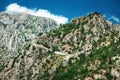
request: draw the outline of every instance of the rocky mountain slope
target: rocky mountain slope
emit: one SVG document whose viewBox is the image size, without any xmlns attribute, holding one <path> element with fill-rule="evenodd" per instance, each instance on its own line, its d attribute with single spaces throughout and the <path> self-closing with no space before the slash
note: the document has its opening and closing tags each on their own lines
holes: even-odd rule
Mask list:
<svg viewBox="0 0 120 80">
<path fill-rule="evenodd" d="M 1 64 L 0 69 L 0 79 L 3 80 L 112 80 L 110 79 L 116 80 L 120 80 L 120 26 L 118 25 L 113 24 L 110 22 L 105 20 L 103 16 L 96 12 L 89 14 L 89 15 L 74 19 L 70 23 L 62 25 L 58 28 L 46 33 L 47 34 L 42 34 L 37 37 L 23 46 L 18 56 L 10 60 L 8 64 Z"/>
<path fill-rule="evenodd" d="M 9 57 L 13 57 L 18 55 L 18 52 L 25 43 L 30 41 L 34 38 L 40 34 L 44 32 L 46 32 L 57 27 L 58 27 L 57 23 L 53 20 L 47 18 L 41 17 L 32 16 L 27 14 L 22 13 L 10 14 L 3 12 L 1 13 L 0 14 L 0 58 L 2 58 L 0 61 L 0 62 L 2 62 L 1 60 L 4 60 L 4 57 L 6 60 L 7 56 L 9 59 Z"/>
</svg>

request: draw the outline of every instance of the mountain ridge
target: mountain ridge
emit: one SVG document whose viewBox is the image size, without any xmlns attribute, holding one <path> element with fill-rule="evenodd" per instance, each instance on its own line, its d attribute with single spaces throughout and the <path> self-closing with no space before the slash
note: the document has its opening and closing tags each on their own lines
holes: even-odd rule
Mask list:
<svg viewBox="0 0 120 80">
<path fill-rule="evenodd" d="M 6 65 L 9 61 L 9 59 L 13 58 L 19 55 L 19 53 L 18 53 L 25 44 L 33 39 L 42 33 L 48 32 L 51 29 L 57 28 L 58 27 L 57 23 L 53 20 L 48 18 L 42 17 L 38 17 L 27 14 L 22 13 L 10 14 L 9 14 L 5 12 L 1 12 L 0 15 L 0 43 L 0 64 L 3 64 L 4 61 Z"/>
<path fill-rule="evenodd" d="M 19 54 L 15 59 L 11 59 L 8 65 L 1 70 L 1 74 L 0 76 L 2 80 L 7 79 L 12 80 L 14 79 L 21 80 L 19 79 L 30 80 L 76 80 L 80 79 L 85 80 L 94 80 L 101 79 L 108 80 L 111 78 L 118 80 L 120 79 L 119 74 L 120 76 L 120 71 L 119 73 L 120 67 L 119 65 L 120 61 L 120 54 L 119 56 L 120 48 L 120 27 L 114 27 L 114 25 L 104 19 L 100 14 L 96 13 L 91 14 L 85 17 L 79 18 L 74 19 L 71 23 L 60 25 L 60 27 L 55 29 L 51 30 L 45 34 L 42 34 L 37 37 L 31 41 L 25 44 Z"/>
<path fill-rule="evenodd" d="M 7 33 L 7 31 L 9 36 L 9 34 L 13 35 L 13 34 L 20 37 L 25 37 L 27 38 L 23 40 L 24 42 L 28 40 L 29 41 L 31 39 L 36 38 L 34 37 L 39 35 L 39 33 L 46 32 L 50 30 L 50 28 L 52 29 L 58 26 L 56 22 L 54 20 L 42 17 L 38 17 L 26 14 L 20 13 L 14 14 L 10 14 L 3 12 L 4 13 L 0 13 L 0 17 L 1 29 L 1 33 L 4 37 L 6 35 L 3 33 Z M 19 36 L 20 34 L 24 34 L 23 36 Z M 8 40 L 7 42 L 9 42 Z M 16 40 L 17 42 L 17 39 Z"/>
</svg>

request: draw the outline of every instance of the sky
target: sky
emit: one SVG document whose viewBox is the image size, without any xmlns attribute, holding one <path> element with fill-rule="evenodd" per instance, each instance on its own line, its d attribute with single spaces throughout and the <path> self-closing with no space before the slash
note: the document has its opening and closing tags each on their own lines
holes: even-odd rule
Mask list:
<svg viewBox="0 0 120 80">
<path fill-rule="evenodd" d="M 82 16 L 84 16 L 90 13 L 95 11 L 99 12 L 104 15 L 105 18 L 115 23 L 116 23 L 120 24 L 120 0 L 0 0 L 0 12 L 5 12 L 12 13 L 21 12 L 26 13 L 37 16 L 47 17 L 53 19 L 58 22 L 58 24 L 62 23 L 63 24 L 71 21 L 71 19 Z"/>
</svg>

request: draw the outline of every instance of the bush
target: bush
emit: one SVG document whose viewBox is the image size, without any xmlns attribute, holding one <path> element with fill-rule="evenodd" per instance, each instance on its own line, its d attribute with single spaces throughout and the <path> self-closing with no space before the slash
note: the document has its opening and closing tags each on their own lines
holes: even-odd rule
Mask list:
<svg viewBox="0 0 120 80">
<path fill-rule="evenodd" d="M 54 46 L 52 50 L 54 51 L 58 51 L 58 49 L 59 51 L 58 46 Z"/>
<path fill-rule="evenodd" d="M 0 64 L 0 73 L 4 68 L 5 67 L 4 64 Z"/>
</svg>

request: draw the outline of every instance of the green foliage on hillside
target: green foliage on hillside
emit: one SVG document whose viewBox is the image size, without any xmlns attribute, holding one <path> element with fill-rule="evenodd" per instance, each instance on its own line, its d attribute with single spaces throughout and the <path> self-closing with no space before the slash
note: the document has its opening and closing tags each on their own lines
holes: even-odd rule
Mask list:
<svg viewBox="0 0 120 80">
<path fill-rule="evenodd" d="M 91 76 L 91 75 L 99 73 L 99 72 L 101 69 L 108 70 L 106 69 L 110 70 L 111 68 L 111 67 L 115 66 L 115 61 L 111 60 L 112 57 L 118 55 L 120 51 L 117 47 L 120 42 L 118 41 L 117 43 L 111 44 L 112 45 L 105 47 L 107 46 L 101 47 L 99 48 L 101 49 L 94 50 L 92 54 L 95 56 L 90 57 L 92 56 L 88 56 L 84 58 L 80 58 L 82 59 L 76 61 L 75 63 L 65 67 L 61 66 L 57 69 L 56 74 L 54 76 L 53 80 L 75 80 L 79 79 L 84 80 L 85 78 L 86 77 Z M 96 59 L 97 60 L 101 62 L 99 66 L 98 66 L 96 70 L 89 70 L 89 67 L 92 61 L 93 63 Z M 108 80 L 111 80 L 109 79 L 113 78 L 110 74 L 110 72 L 108 72 L 105 74 Z"/>
</svg>

